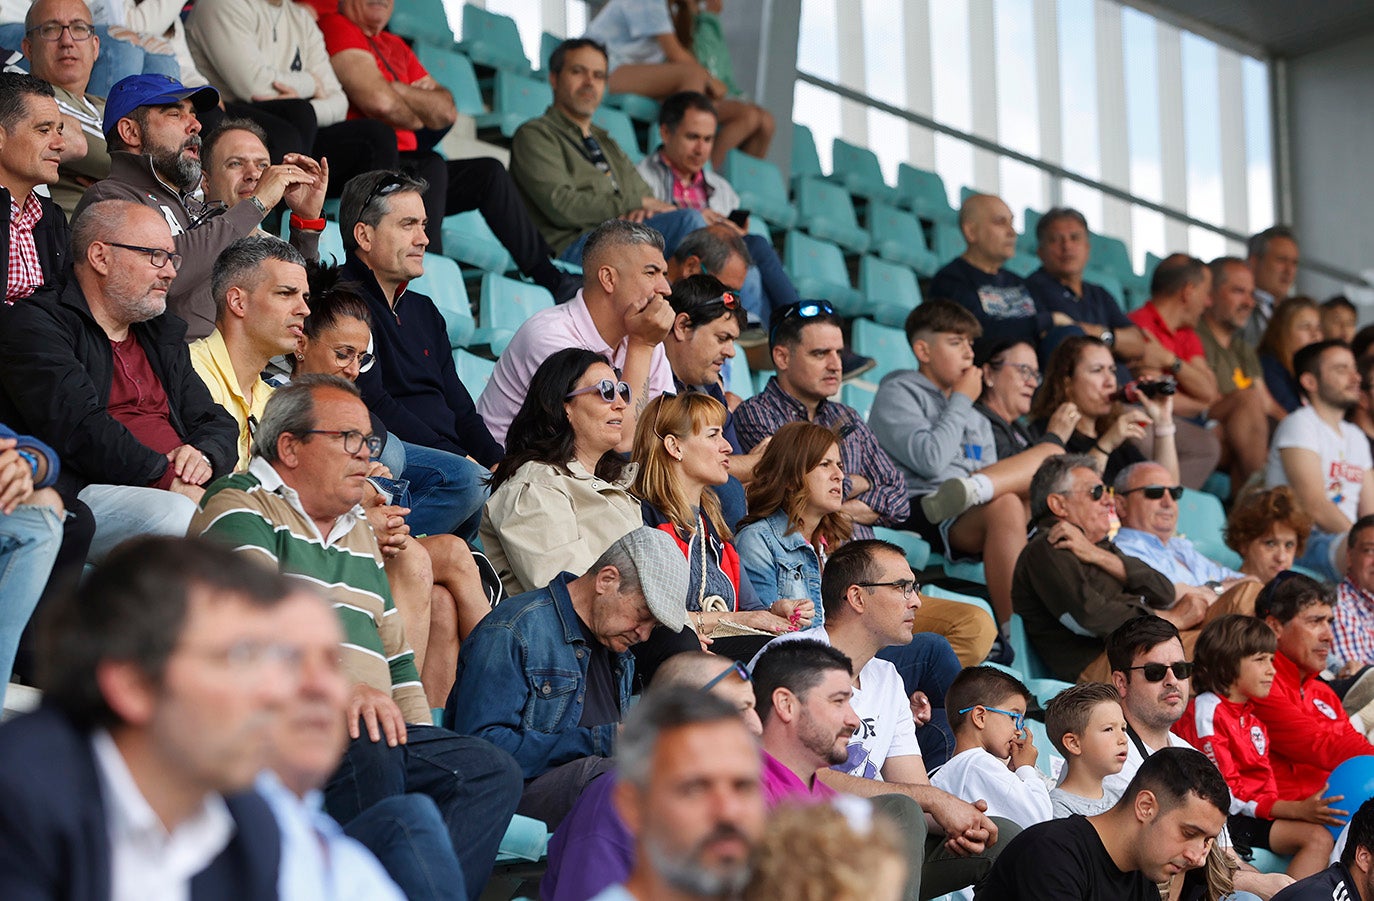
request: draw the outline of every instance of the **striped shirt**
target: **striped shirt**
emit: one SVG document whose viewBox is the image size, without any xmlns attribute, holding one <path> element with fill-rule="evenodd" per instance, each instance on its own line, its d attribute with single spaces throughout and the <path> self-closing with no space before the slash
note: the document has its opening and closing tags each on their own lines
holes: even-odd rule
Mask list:
<svg viewBox="0 0 1374 901">
<path fill-rule="evenodd" d="M 1349 662 L 1363 665 L 1374 664 L 1374 595 L 1355 584 L 1350 578 L 1345 578 L 1338 587 L 1333 629 L 1334 637 L 1328 657 L 1328 666 L 1336 670 Z"/>
<path fill-rule="evenodd" d="M 189 534 L 211 536 L 241 552 L 259 555 L 281 571 L 309 583 L 332 602 L 344 629 L 343 664 L 349 680 L 391 693 L 407 723 L 430 725 L 432 718 L 400 616 L 392 600 L 378 544 L 360 506 L 340 516 L 327 536 L 322 536 L 312 519 L 306 514 L 296 491 L 284 483 L 275 469 L 260 457 L 253 457 L 247 471 L 224 477 L 208 486 Z"/>
</svg>

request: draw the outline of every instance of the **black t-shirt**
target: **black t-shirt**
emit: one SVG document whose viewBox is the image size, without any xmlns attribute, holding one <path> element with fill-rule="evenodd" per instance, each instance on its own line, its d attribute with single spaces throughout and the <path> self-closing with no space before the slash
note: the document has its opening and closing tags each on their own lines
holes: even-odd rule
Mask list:
<svg viewBox="0 0 1374 901">
<path fill-rule="evenodd" d="M 1051 276 L 1041 267 L 1025 279 L 1026 286 L 1040 308 L 1052 312 L 1062 312 L 1079 322 L 1104 326 L 1112 330 L 1136 327 L 1113 297 L 1101 286 L 1088 282 L 1082 282 L 1082 296 L 1075 296 L 1070 289 Z"/>
<path fill-rule="evenodd" d="M 1273 896 L 1273 901 L 1330 901 L 1337 898 L 1348 898 L 1353 900 L 1359 898 L 1355 882 L 1343 865 L 1337 862 L 1321 872 L 1294 883 Z"/>
<path fill-rule="evenodd" d="M 1125 441 L 1108 456 L 1103 477 L 1104 484 L 1111 485 L 1119 472 L 1128 466 L 1148 459 L 1140 449 L 1130 441 Z M 1064 445 L 1066 452 L 1076 454 L 1089 454 L 1097 440 L 1075 430 Z M 1047 429 L 1048 420 L 1036 420 L 1030 424 L 1030 433 L 1037 438 L 1043 437 Z"/>
<path fill-rule="evenodd" d="M 593 632 L 579 619 L 579 626 L 586 643 L 585 651 L 589 654 L 589 661 L 583 709 L 578 726 L 589 728 L 619 722 L 621 717 L 611 650 L 599 642 Z"/>
<path fill-rule="evenodd" d="M 1040 334 L 1051 327 L 1051 318 L 1048 312 L 1039 309 L 1021 277 L 1005 269 L 993 274 L 986 273 L 959 257 L 936 272 L 926 297 L 947 299 L 958 303 L 974 314 L 982 326 L 984 340 L 1009 339 L 1024 340 L 1038 347 Z"/>
<path fill-rule="evenodd" d="M 1122 873 L 1115 865 L 1091 823 L 1084 816 L 1074 815 L 1030 826 L 1014 838 L 1000 854 L 989 874 L 975 889 L 975 901 L 1080 901 L 1084 899 L 1107 899 L 1111 901 L 1159 901 L 1159 889 L 1141 872 Z"/>
</svg>

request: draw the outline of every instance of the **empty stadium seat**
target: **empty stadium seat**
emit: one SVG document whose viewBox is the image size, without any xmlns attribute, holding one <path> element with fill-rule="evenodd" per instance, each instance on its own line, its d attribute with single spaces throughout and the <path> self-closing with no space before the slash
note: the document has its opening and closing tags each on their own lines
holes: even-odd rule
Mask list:
<svg viewBox="0 0 1374 901">
<path fill-rule="evenodd" d="M 936 257 L 938 263 L 941 268 L 963 253 L 968 245 L 958 225 L 938 222 L 934 225 L 931 249 Z"/>
<path fill-rule="evenodd" d="M 497 357 L 504 350 L 518 328 L 536 312 L 555 305 L 551 294 L 541 286 L 512 279 L 489 272 L 482 279 L 479 302 L 480 323 L 472 338 L 472 343 L 488 343 Z"/>
<path fill-rule="evenodd" d="M 726 381 L 726 390 L 733 393 L 743 400 L 752 397 L 755 393 L 753 376 L 748 363 L 745 350 L 739 343 L 735 342 L 735 356 L 726 362 L 728 373 Z"/>
<path fill-rule="evenodd" d="M 659 103 L 650 97 L 631 93 L 622 94 L 607 94 L 602 103 L 622 110 L 634 121 L 641 122 L 656 128 L 659 115 Z"/>
<path fill-rule="evenodd" d="M 1239 570 L 1242 561 L 1238 554 L 1225 545 L 1223 536 L 1227 520 L 1221 501 L 1212 494 L 1202 491 L 1186 489 L 1178 502 L 1178 515 L 1177 532 L 1190 540 L 1201 554 L 1225 566 Z"/>
<path fill-rule="evenodd" d="M 801 297 L 827 299 L 844 315 L 852 315 L 861 308 L 863 297 L 850 283 L 842 251 L 834 244 L 794 230 L 787 233 L 784 255 L 784 267 Z"/>
<path fill-rule="evenodd" d="M 444 316 L 451 348 L 461 348 L 470 343 L 474 335 L 475 325 L 461 270 L 457 263 L 445 256 L 428 253 L 424 256 L 424 274 L 408 283 L 408 289 L 429 296 Z"/>
<path fill-rule="evenodd" d="M 397 0 L 386 29 L 398 35 L 422 43 L 429 43 L 438 46 L 451 46 L 455 38 L 449 26 L 443 0 Z"/>
<path fill-rule="evenodd" d="M 479 211 L 472 210 L 445 217 L 442 224 L 444 255 L 452 259 L 489 272 L 505 273 L 515 269 L 515 263 L 509 252 L 494 234 Z"/>
<path fill-rule="evenodd" d="M 1015 665 L 1030 678 L 1052 679 L 1053 675 L 1043 661 L 1030 645 L 1024 629 L 1024 623 L 1019 615 L 1013 614 L 1010 620 L 1010 643 L 1015 655 Z"/>
<path fill-rule="evenodd" d="M 877 156 L 872 150 L 855 145 L 835 137 L 832 147 L 832 171 L 831 180 L 841 184 L 850 194 L 870 200 L 896 204 L 898 197 L 896 189 L 885 182 Z"/>
<path fill-rule="evenodd" d="M 464 349 L 455 349 L 453 353 L 454 364 L 460 381 L 474 398 L 480 396 L 491 376 L 494 371 L 495 361 L 474 354 Z"/>
<path fill-rule="evenodd" d="M 1124 242 L 1118 238 L 1093 234 L 1091 238 L 1091 250 L 1089 264 L 1095 268 L 1113 272 L 1120 280 L 1124 289 L 1130 291 L 1148 293 L 1148 278 L 1135 272 L 1131 262 L 1129 250 Z"/>
<path fill-rule="evenodd" d="M 866 255 L 860 260 L 859 275 L 859 288 L 867 300 L 867 313 L 879 323 L 898 328 L 903 327 L 907 316 L 911 310 L 920 305 L 922 299 L 915 272 L 906 267 Z"/>
<path fill-rule="evenodd" d="M 529 62 L 525 55 L 517 24 L 511 17 L 490 12 L 470 3 L 464 3 L 463 8 L 462 27 L 463 35 L 458 47 L 476 64 L 527 76 L 532 72 Z M 446 22 L 442 0 L 434 0 L 440 8 L 439 20 Z M 418 40 L 426 40 L 425 35 L 415 35 Z M 435 30 L 432 22 L 429 30 Z"/>
<path fill-rule="evenodd" d="M 414 50 L 419 61 L 436 81 L 452 94 L 458 113 L 476 118 L 486 113 L 477 77 L 470 59 L 450 48 L 426 43 L 416 43 Z"/>
<path fill-rule="evenodd" d="M 870 248 L 880 257 L 913 269 L 920 275 L 931 277 L 940 266 L 934 253 L 928 248 L 922 226 L 915 215 L 888 204 L 874 201 L 870 203 L 866 212 L 866 223 L 871 239 Z"/>
<path fill-rule="evenodd" d="M 593 123 L 607 131 L 610 136 L 621 148 L 629 159 L 637 165 L 644 157 L 639 145 L 639 141 L 630 117 L 622 110 L 607 106 L 603 104 L 593 113 Z"/>
<path fill-rule="evenodd" d="M 795 183 L 799 178 L 819 177 L 824 177 L 813 135 L 810 128 L 793 122 L 793 138 L 790 179 Z"/>
<path fill-rule="evenodd" d="M 864 420 L 868 419 L 876 392 L 876 386 L 866 381 L 853 380 L 843 383 L 840 394 L 841 402 L 855 409 Z"/>
<path fill-rule="evenodd" d="M 899 204 L 913 211 L 919 216 L 937 223 L 957 224 L 957 211 L 950 207 L 947 193 L 942 178 L 937 174 L 901 162 L 898 167 L 898 179 L 897 188 Z"/>
<path fill-rule="evenodd" d="M 925 540 L 915 533 L 876 526 L 873 529 L 875 538 L 896 544 L 904 550 L 909 564 L 914 572 L 918 573 L 925 569 L 930 555 L 930 546 Z M 923 585 L 922 591 L 927 591 Z"/>
<path fill-rule="evenodd" d="M 915 368 L 916 362 L 903 330 L 882 325 L 860 317 L 852 322 L 851 345 L 854 352 L 874 359 L 877 365 L 865 378 L 878 383 L 883 376 L 893 371 Z"/>
<path fill-rule="evenodd" d="M 540 75 L 547 77 L 551 74 L 548 69 L 549 61 L 553 52 L 563 39 L 546 31 L 541 33 L 540 58 L 537 62 Z"/>
<path fill-rule="evenodd" d="M 493 100 L 493 112 L 476 117 L 479 131 L 497 131 L 507 139 L 511 138 L 519 127 L 527 121 L 542 115 L 552 103 L 552 89 L 547 81 L 502 70 L 496 73 Z"/>
<path fill-rule="evenodd" d="M 845 189 L 831 182 L 815 178 L 804 178 L 795 183 L 797 206 L 802 226 L 812 235 L 836 243 L 851 253 L 862 254 L 867 250 L 870 242 L 870 235 L 859 227 L 852 201 Z"/>
<path fill-rule="evenodd" d="M 728 154 L 721 174 L 729 181 L 740 198 L 740 208 L 749 210 L 757 216 L 782 229 L 792 228 L 798 221 L 798 211 L 788 199 L 787 188 L 780 171 L 770 162 L 753 157 L 736 150 L 731 150 Z"/>
<path fill-rule="evenodd" d="M 1016 251 L 1030 255 L 1036 255 L 1038 250 L 1038 240 L 1035 233 L 1038 223 L 1042 216 L 1040 212 L 1028 207 L 1024 209 L 1023 226 L 1018 236 Z"/>
</svg>

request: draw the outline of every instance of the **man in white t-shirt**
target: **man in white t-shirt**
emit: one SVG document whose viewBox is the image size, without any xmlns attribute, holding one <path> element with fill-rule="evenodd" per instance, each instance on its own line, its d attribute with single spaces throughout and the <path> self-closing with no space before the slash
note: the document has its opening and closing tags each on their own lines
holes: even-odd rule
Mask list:
<svg viewBox="0 0 1374 901">
<path fill-rule="evenodd" d="M 1314 523 L 1304 554 L 1296 563 L 1321 573 L 1329 582 L 1341 581 L 1347 562 L 1346 534 L 1358 517 L 1374 512 L 1374 485 L 1369 441 L 1358 427 L 1345 421 L 1343 416 L 1359 402 L 1360 376 L 1349 346 L 1335 339 L 1310 344 L 1294 353 L 1293 366 L 1306 405 L 1289 415 L 1279 425 L 1273 437 L 1265 473 L 1267 486 L 1289 485 Z"/>
<path fill-rule="evenodd" d="M 875 656 L 882 648 L 910 643 L 914 614 L 921 603 L 913 573 L 900 547 L 881 540 L 859 540 L 846 544 L 829 557 L 821 582 L 825 627 L 784 635 L 769 644 L 802 638 L 826 642 L 850 657 L 856 674 L 850 703 L 860 719 L 860 728 L 851 736 L 847 761 L 817 773 L 816 778 L 837 791 L 869 798 L 897 793 L 913 798 L 933 823 L 922 868 L 920 894 L 924 897 L 936 896 L 971 885 L 984 877 L 1003 846 L 1020 828 L 1007 820 L 985 816 L 986 802 L 981 799 L 963 800 L 931 786 L 916 738 L 910 703 L 896 666 Z"/>
</svg>

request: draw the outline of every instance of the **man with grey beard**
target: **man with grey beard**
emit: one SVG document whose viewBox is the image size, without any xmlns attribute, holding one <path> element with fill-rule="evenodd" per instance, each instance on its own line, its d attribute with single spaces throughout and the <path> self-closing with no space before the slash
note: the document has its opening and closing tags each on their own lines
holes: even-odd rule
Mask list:
<svg viewBox="0 0 1374 901">
<path fill-rule="evenodd" d="M 75 220 L 92 204 L 109 199 L 129 200 L 157 209 L 170 227 L 176 249 L 185 262 L 167 296 L 168 310 L 187 322 L 187 342 L 210 335 L 215 325 L 215 304 L 211 294 L 211 271 L 219 253 L 236 240 L 250 234 L 285 196 L 293 209 L 303 208 L 307 199 L 323 201 L 323 176 L 318 163 L 298 154 L 286 154 L 281 166 L 268 167 L 254 194 L 226 211 L 221 204 L 207 204 L 200 199 L 202 185 L 200 123 L 196 114 L 216 106 L 219 94 L 212 87 L 188 88 L 167 75 L 144 74 L 125 77 L 110 89 L 102 124 L 111 154 L 110 176 L 89 188 L 76 208 Z M 307 259 L 317 259 L 318 238 L 325 224 L 317 212 L 314 220 L 293 221 L 292 242 Z"/>
</svg>

